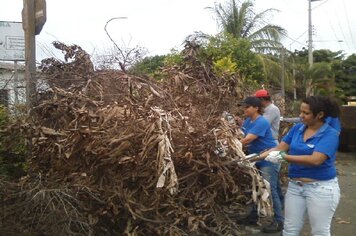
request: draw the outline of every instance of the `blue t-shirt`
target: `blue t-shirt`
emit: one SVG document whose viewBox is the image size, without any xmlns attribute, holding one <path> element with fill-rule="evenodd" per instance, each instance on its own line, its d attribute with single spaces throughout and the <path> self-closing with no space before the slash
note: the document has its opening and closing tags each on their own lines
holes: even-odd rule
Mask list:
<svg viewBox="0 0 356 236">
<path fill-rule="evenodd" d="M 250 118 L 247 118 L 244 122 L 242 126 L 242 130 L 244 131 L 246 137 L 248 133 L 258 136 L 257 138 L 250 143 L 247 146 L 249 154 L 255 153 L 259 153 L 267 149 L 268 149 L 272 148 L 276 146 L 276 143 L 272 135 L 270 123 L 262 116 L 258 116 L 253 122 Z M 266 161 L 260 161 L 255 164 L 259 167 L 271 165 L 271 163 Z"/>
<path fill-rule="evenodd" d="M 313 151 L 318 152 L 325 154 L 327 158 L 321 165 L 317 166 L 309 166 L 291 163 L 289 166 L 289 171 L 288 176 L 291 178 L 310 178 L 320 180 L 328 180 L 334 178 L 336 175 L 335 161 L 337 148 L 338 148 L 339 140 L 338 132 L 328 124 L 326 123 L 318 130 L 316 134 L 309 138 L 304 142 L 303 138 L 306 127 L 303 123 L 299 123 L 293 126 L 286 136 L 281 140 L 288 144 L 289 144 L 289 149 L 288 154 L 293 155 L 312 155 Z"/>
<path fill-rule="evenodd" d="M 335 117 L 328 116 L 330 117 L 326 117 L 325 122 L 325 123 L 329 124 L 332 128 L 336 129 L 340 134 L 341 130 L 341 126 L 339 118 L 337 117 L 333 118 Z"/>
</svg>

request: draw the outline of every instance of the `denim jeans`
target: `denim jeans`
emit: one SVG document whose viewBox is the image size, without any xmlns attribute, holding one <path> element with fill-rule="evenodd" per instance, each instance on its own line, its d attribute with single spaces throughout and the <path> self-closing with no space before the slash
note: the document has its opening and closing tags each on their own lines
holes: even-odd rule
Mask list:
<svg viewBox="0 0 356 236">
<path fill-rule="evenodd" d="M 320 181 L 309 183 L 303 183 L 292 180 L 289 181 L 285 202 L 285 221 L 284 225 L 283 236 L 298 236 L 303 227 L 305 214 L 308 214 L 310 225 L 311 225 L 312 235 L 325 236 L 330 236 L 330 229 L 331 221 L 340 199 L 340 191 L 337 178 L 325 181 Z"/>
<path fill-rule="evenodd" d="M 279 222 L 283 222 L 284 220 L 282 210 L 284 198 L 282 193 L 279 178 L 279 173 L 281 165 L 280 164 L 270 163 L 270 165 L 261 167 L 259 169 L 263 178 L 269 182 L 270 184 L 272 199 L 273 206 L 274 216 L 275 221 Z"/>
</svg>

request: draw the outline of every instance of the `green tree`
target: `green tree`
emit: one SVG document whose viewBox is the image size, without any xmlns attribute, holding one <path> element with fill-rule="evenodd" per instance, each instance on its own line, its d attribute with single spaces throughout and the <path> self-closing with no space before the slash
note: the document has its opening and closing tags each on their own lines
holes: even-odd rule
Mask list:
<svg viewBox="0 0 356 236">
<path fill-rule="evenodd" d="M 308 85 L 315 94 L 328 95 L 333 95 L 337 97 L 342 97 L 342 91 L 336 85 L 335 79 L 337 74 L 339 74 L 342 70 L 341 66 L 342 60 L 344 56 L 342 51 L 333 52 L 327 49 L 315 50 L 313 53 L 314 64 L 310 69 L 308 62 L 308 51 L 305 47 L 303 50 L 293 52 L 293 57 L 295 61 L 296 65 L 296 79 L 303 88 L 305 92 Z M 309 84 L 305 83 L 310 80 Z"/>
<path fill-rule="evenodd" d="M 280 56 L 276 55 L 274 55 L 258 54 L 258 57 L 263 67 L 264 81 L 268 82 L 268 86 L 271 88 L 281 88 L 281 79 L 282 73 L 284 73 L 285 85 L 285 90 L 292 90 L 293 83 L 293 74 L 291 66 L 293 65 L 293 64 L 286 55 L 283 56 L 284 70 L 281 66 L 281 60 Z"/>
<path fill-rule="evenodd" d="M 180 52 L 174 49 L 172 49 L 170 53 L 166 55 L 158 55 L 150 57 L 146 57 L 137 62 L 130 68 L 128 72 L 135 75 L 142 76 L 151 76 L 158 80 L 160 80 L 164 77 L 164 73 L 162 73 L 161 69 L 166 66 L 178 66 L 182 64 L 183 62 L 183 58 Z"/>
<path fill-rule="evenodd" d="M 255 81 L 262 82 L 263 78 L 264 78 L 262 65 L 259 59 L 257 54 L 251 51 L 251 44 L 248 40 L 244 39 L 237 39 L 229 35 L 224 34 L 220 34 L 215 37 L 211 37 L 206 44 L 202 48 L 199 56 L 203 59 L 212 61 L 215 67 L 214 70 L 217 71 L 222 71 L 231 72 L 231 68 L 235 69 L 235 70 L 240 76 L 240 78 L 246 82 L 251 82 Z M 228 63 L 221 63 L 223 62 L 230 62 Z"/>
<path fill-rule="evenodd" d="M 143 59 L 136 63 L 129 69 L 129 73 L 134 74 L 139 76 L 148 75 L 154 75 L 157 70 L 164 65 L 164 63 L 166 56 L 162 55 L 155 55 L 157 56 L 147 57 L 143 58 Z"/>
<path fill-rule="evenodd" d="M 335 75 L 333 69 L 333 64 L 330 62 L 316 62 L 318 63 L 314 63 L 313 67 L 311 69 L 311 74 L 313 83 L 314 93 L 315 95 L 319 95 L 330 96 L 335 94 Z"/>
<path fill-rule="evenodd" d="M 231 0 L 227 5 L 217 4 L 212 8 L 208 8 L 214 12 L 217 18 L 217 21 L 221 28 L 222 32 L 230 34 L 237 39 L 242 38 L 247 39 L 251 44 L 253 49 L 257 52 L 261 53 L 275 51 L 279 51 L 282 46 L 281 41 L 282 36 L 287 32 L 281 27 L 276 25 L 268 24 L 265 20 L 269 15 L 277 10 L 272 8 L 256 14 L 253 10 L 254 5 L 253 2 L 247 0 L 239 4 L 237 4 L 235 0 Z"/>
<path fill-rule="evenodd" d="M 352 54 L 344 60 L 339 64 L 337 65 L 337 69 L 335 79 L 336 81 L 336 85 L 338 89 L 342 90 L 344 96 L 341 98 L 344 98 L 348 96 L 356 96 L 356 54 Z"/>
<path fill-rule="evenodd" d="M 315 50 L 313 53 L 313 61 L 317 63 L 320 62 L 325 62 L 332 63 L 336 61 L 340 61 L 342 60 L 344 56 L 342 52 L 342 51 L 333 52 L 330 50 L 326 49 L 322 49 L 320 50 Z"/>
</svg>

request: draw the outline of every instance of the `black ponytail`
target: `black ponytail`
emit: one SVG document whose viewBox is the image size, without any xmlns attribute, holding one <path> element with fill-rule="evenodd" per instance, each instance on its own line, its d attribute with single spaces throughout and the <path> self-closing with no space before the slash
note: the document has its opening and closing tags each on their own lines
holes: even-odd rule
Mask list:
<svg viewBox="0 0 356 236">
<path fill-rule="evenodd" d="M 338 117 L 340 113 L 340 108 L 336 101 L 334 101 L 336 100 L 328 97 L 323 98 L 325 99 L 326 106 L 328 110 L 327 112 L 328 116 L 330 116 L 334 118 Z"/>
<path fill-rule="evenodd" d="M 340 110 L 339 106 L 335 100 L 331 98 L 327 97 L 315 96 L 310 96 L 302 100 L 302 102 L 308 104 L 314 116 L 315 116 L 320 112 L 324 112 L 324 119 L 329 116 L 335 118 L 339 116 Z"/>
</svg>

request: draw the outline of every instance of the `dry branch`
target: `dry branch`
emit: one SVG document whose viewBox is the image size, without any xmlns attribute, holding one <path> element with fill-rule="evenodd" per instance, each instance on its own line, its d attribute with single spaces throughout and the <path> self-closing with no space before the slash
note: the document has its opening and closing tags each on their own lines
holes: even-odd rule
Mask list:
<svg viewBox="0 0 356 236">
<path fill-rule="evenodd" d="M 245 158 L 239 138 L 241 133 L 236 125 L 229 124 L 222 116 L 223 111 L 238 112 L 237 101 L 242 95 L 236 93 L 236 89 L 230 87 L 230 83 L 221 78 L 217 79 L 207 66 L 194 59 L 195 54 L 188 50 L 190 54 L 183 68 L 164 68 L 167 78 L 160 82 L 113 71 L 92 71 L 88 74 L 82 70 L 91 66 L 81 65 L 77 71 L 71 65 L 76 65 L 77 61 L 70 62 L 71 73 L 67 69 L 61 74 L 59 68 L 66 68 L 67 64 L 46 61 L 45 72 L 50 80 L 51 88 L 43 93 L 39 105 L 32 110 L 29 119 L 20 126 L 23 133 L 33 143 L 33 157 L 28 161 L 29 177 L 20 181 L 16 187 L 11 187 L 11 196 L 18 195 L 19 185 L 25 186 L 19 199 L 12 198 L 3 200 L 9 204 L 2 216 L 18 220 L 22 214 L 16 210 L 11 217 L 8 210 L 12 207 L 21 205 L 27 214 L 20 223 L 21 227 L 34 233 L 57 235 L 55 231 L 71 235 L 77 234 L 116 235 L 120 234 L 135 235 L 198 235 L 205 234 L 228 235 L 241 235 L 235 219 L 249 200 L 256 201 L 262 214 L 271 215 L 271 210 L 268 186 L 253 166 L 239 166 L 233 162 L 228 166 L 225 162 Z M 52 214 L 54 219 L 62 215 L 63 224 L 54 227 L 55 222 L 43 220 Z M 71 78 L 85 78 L 84 83 L 70 84 Z M 225 155 L 216 155 L 217 148 L 222 148 Z M 29 223 L 30 212 L 35 212 L 32 219 L 36 224 Z M 52 231 L 45 232 L 42 225 Z M 38 174 L 42 177 L 39 183 Z M 81 58 L 70 54 L 74 58 Z M 4 188 L 2 194 L 6 195 Z"/>
</svg>

